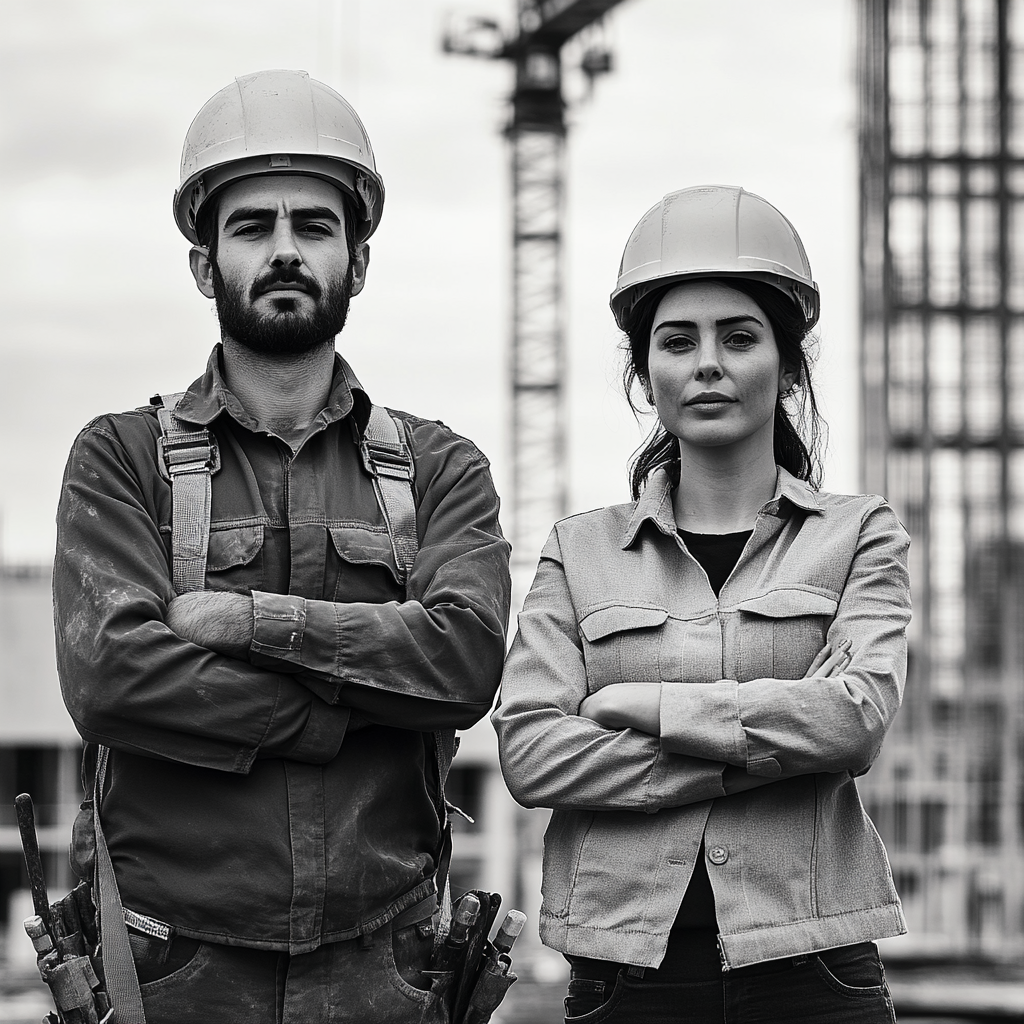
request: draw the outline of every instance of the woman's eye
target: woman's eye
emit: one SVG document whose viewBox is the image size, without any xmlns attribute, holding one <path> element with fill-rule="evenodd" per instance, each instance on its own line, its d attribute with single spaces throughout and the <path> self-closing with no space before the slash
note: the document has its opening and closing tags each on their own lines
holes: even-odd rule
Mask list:
<svg viewBox="0 0 1024 1024">
<path fill-rule="evenodd" d="M 695 343 L 693 339 L 683 335 L 672 335 L 662 339 L 660 343 L 662 348 L 666 350 L 673 351 L 684 350 L 693 347 Z"/>
<path fill-rule="evenodd" d="M 744 332 L 735 332 L 726 339 L 729 344 L 735 347 L 748 347 L 756 343 L 756 338 L 751 334 Z"/>
</svg>

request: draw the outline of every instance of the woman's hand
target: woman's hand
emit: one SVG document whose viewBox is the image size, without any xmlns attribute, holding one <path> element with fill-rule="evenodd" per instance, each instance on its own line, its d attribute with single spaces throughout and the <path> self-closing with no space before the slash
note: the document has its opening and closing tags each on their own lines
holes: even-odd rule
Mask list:
<svg viewBox="0 0 1024 1024">
<path fill-rule="evenodd" d="M 816 676 L 831 678 L 839 675 L 844 671 L 851 661 L 851 640 L 845 640 L 837 644 L 834 650 L 831 643 L 827 643 L 818 653 L 805 673 L 804 678 Z"/>
<path fill-rule="evenodd" d="M 653 736 L 660 736 L 660 715 L 661 683 L 619 683 L 608 685 L 587 697 L 580 706 L 578 716 L 588 718 L 606 728 L 614 730 L 632 728 Z"/>
</svg>

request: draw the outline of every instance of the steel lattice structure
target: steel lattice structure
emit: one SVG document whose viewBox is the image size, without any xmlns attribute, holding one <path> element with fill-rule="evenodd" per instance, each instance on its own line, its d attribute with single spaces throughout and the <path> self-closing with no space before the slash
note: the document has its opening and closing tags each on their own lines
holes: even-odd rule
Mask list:
<svg viewBox="0 0 1024 1024">
<path fill-rule="evenodd" d="M 1024 0 L 861 0 L 861 188 L 863 431 L 865 490 L 887 494 L 912 535 L 911 566 L 915 605 L 906 703 L 876 765 L 862 782 L 866 802 L 886 842 L 913 937 L 934 949 L 1004 955 L 1024 948 L 1024 395 Z"/>
</svg>

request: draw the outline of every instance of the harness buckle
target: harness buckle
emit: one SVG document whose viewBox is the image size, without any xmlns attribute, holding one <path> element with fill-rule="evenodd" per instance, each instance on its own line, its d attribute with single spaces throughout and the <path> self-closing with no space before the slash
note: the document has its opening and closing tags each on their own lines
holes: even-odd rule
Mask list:
<svg viewBox="0 0 1024 1024">
<path fill-rule="evenodd" d="M 215 473 L 221 468 L 219 448 L 207 430 L 170 437 L 160 436 L 157 441 L 160 474 L 166 480 L 173 483 L 173 479 L 180 475 L 206 472 Z"/>
<path fill-rule="evenodd" d="M 411 483 L 413 479 L 413 464 L 411 454 L 407 446 L 403 444 L 396 446 L 386 444 L 376 440 L 369 440 L 364 437 L 359 444 L 364 465 L 373 475 L 402 480 Z"/>
</svg>

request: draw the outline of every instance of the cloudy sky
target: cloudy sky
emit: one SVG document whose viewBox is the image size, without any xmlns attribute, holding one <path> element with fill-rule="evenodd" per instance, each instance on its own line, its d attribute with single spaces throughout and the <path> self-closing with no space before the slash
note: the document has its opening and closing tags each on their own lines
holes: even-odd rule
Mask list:
<svg viewBox="0 0 1024 1024">
<path fill-rule="evenodd" d="M 65 457 L 78 429 L 94 415 L 144 404 L 152 393 L 180 390 L 201 373 L 218 331 L 209 303 L 197 293 L 187 268 L 188 245 L 175 229 L 169 212 L 184 132 L 201 103 L 236 76 L 266 67 L 302 68 L 338 89 L 356 105 L 369 131 L 388 190 L 384 220 L 373 240 L 370 274 L 339 344 L 377 401 L 442 420 L 475 440 L 491 457 L 500 491 L 508 491 L 505 364 L 509 330 L 509 159 L 502 137 L 512 70 L 503 63 L 444 56 L 439 43 L 445 20 L 453 13 L 487 14 L 510 26 L 515 0 L 189 0 L 32 0 L 0 0 L 0 221 L 4 229 L 0 260 L 0 508 L 3 556 L 8 562 L 49 561 L 54 543 L 53 514 Z M 819 380 L 832 435 L 825 484 L 838 491 L 857 488 L 855 26 L 852 0 L 624 0 L 605 26 L 616 66 L 587 101 L 577 74 L 566 85 L 577 101 L 570 112 L 566 263 L 570 362 L 571 504 L 574 511 L 625 499 L 625 461 L 642 437 L 619 392 L 618 337 L 606 305 L 622 247 L 635 221 L 668 190 L 708 182 L 743 185 L 781 207 L 803 236 L 823 297 Z"/>
</svg>

